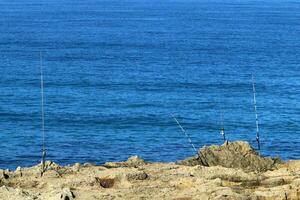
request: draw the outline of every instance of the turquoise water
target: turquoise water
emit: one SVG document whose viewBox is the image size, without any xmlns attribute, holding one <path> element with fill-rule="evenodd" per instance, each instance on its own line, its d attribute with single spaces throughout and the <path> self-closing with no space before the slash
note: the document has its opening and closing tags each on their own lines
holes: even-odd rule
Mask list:
<svg viewBox="0 0 300 200">
<path fill-rule="evenodd" d="M 194 154 L 193 150 L 169 114 L 174 113 L 190 135 L 196 147 L 211 144 L 222 144 L 222 138 L 220 134 L 220 108 L 224 109 L 224 126 L 229 140 L 248 140 L 256 149 L 255 136 L 255 119 L 252 96 L 251 73 L 255 73 L 261 138 L 262 155 L 279 156 L 285 159 L 300 159 L 300 125 L 299 121 L 300 107 L 300 39 L 300 1 L 182 1 L 146 1 L 142 0 L 106 1 L 36 0 L 20 1 L 2 0 L 0 16 L 0 148 L 0 168 L 14 168 L 18 166 L 30 166 L 39 162 L 41 154 L 41 119 L 40 102 L 39 51 L 43 52 L 43 58 L 45 89 L 45 108 L 46 142 L 49 159 L 62 164 L 77 162 L 99 162 L 123 160 L 134 153 L 149 161 L 174 161 Z"/>
</svg>

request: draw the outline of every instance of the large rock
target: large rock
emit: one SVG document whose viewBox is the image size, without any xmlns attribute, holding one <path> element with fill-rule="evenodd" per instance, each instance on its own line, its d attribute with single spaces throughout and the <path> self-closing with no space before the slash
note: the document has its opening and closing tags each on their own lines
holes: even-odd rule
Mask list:
<svg viewBox="0 0 300 200">
<path fill-rule="evenodd" d="M 133 157 L 129 157 L 127 161 L 123 162 L 108 162 L 103 165 L 104 167 L 111 168 L 128 167 L 132 167 L 136 168 L 140 166 L 142 166 L 146 164 L 146 162 L 137 156 L 131 156 Z"/>
<path fill-rule="evenodd" d="M 259 155 L 247 142 L 241 141 L 236 141 L 234 142 L 225 142 L 222 146 L 215 145 L 209 146 L 205 146 L 198 151 L 198 155 L 195 156 L 182 161 L 179 161 L 176 163 L 191 166 L 199 165 L 208 166 L 221 166 L 229 168 L 240 168 L 246 171 L 266 171 L 275 168 L 277 164 L 281 162 L 279 159 L 270 158 L 266 158 Z"/>
<path fill-rule="evenodd" d="M 24 190 L 20 188 L 16 188 L 5 186 L 1 186 L 0 189 L 0 199 L 7 200 L 33 200 L 37 199 L 37 197 L 27 192 L 23 191 Z"/>
</svg>

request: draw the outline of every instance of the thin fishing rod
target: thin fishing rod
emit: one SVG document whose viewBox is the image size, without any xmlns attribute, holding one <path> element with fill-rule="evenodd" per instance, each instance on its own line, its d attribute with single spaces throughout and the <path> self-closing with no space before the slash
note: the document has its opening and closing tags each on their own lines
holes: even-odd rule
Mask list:
<svg viewBox="0 0 300 200">
<path fill-rule="evenodd" d="M 201 151 L 198 152 L 189 135 L 188 134 L 177 119 L 172 113 L 171 116 L 175 121 L 180 128 L 181 130 L 185 135 L 191 145 L 193 149 L 196 153 L 198 157 L 197 158 L 203 166 L 208 166 L 208 163 L 202 160 Z"/>
<path fill-rule="evenodd" d="M 224 125 L 224 115 L 222 107 L 221 106 L 220 113 L 220 119 L 221 123 L 220 121 L 221 130 L 220 128 L 220 133 L 223 137 L 224 142 L 226 142 L 226 137 Z"/>
<path fill-rule="evenodd" d="M 180 128 L 181 130 L 185 135 L 192 147 L 194 151 L 198 154 L 198 152 L 195 147 L 195 146 L 192 141 L 190 137 L 183 127 L 181 125 L 177 119 L 172 113 L 171 115 L 172 117 Z"/>
<path fill-rule="evenodd" d="M 224 123 L 224 110 L 222 105 L 223 102 L 219 96 L 219 102 L 220 108 L 219 106 L 220 110 L 219 109 L 220 113 L 220 136 L 221 134 L 225 143 L 226 141 L 226 137 Z M 222 85 L 222 82 L 220 81 L 219 84 Z M 221 80 L 223 79 L 219 79 Z"/>
<path fill-rule="evenodd" d="M 256 94 L 255 83 L 254 79 L 254 75 L 252 73 L 252 81 L 253 97 L 254 109 L 255 113 L 256 123 L 256 140 L 258 148 L 259 151 L 260 149 L 260 142 L 259 127 L 258 118 L 257 107 Z"/>
<path fill-rule="evenodd" d="M 44 84 L 43 75 L 42 58 L 42 54 L 40 51 L 40 80 L 41 98 L 41 116 L 42 122 L 41 120 L 42 136 L 42 175 L 45 171 L 45 164 L 46 156 L 45 139 L 45 124 L 44 107 Z"/>
</svg>

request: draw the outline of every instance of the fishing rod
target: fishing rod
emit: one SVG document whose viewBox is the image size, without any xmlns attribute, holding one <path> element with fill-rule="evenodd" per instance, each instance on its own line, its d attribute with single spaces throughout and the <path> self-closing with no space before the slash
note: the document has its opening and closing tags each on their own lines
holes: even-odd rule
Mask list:
<svg viewBox="0 0 300 200">
<path fill-rule="evenodd" d="M 191 145 L 193 149 L 196 153 L 197 154 L 198 154 L 198 150 L 197 152 L 196 148 L 187 132 L 186 131 L 182 126 L 175 116 L 172 114 L 171 115 L 171 116 L 175 121 L 181 130 L 185 135 Z"/>
<path fill-rule="evenodd" d="M 200 163 L 204 166 L 208 166 L 207 162 L 204 162 L 202 159 L 203 156 L 201 156 L 201 152 L 196 150 L 196 148 L 190 137 L 186 131 L 177 119 L 172 113 L 171 116 L 175 121 L 181 130 L 185 135 L 191 145 L 193 149 L 196 153 L 197 155 L 197 159 L 199 159 Z"/>
<path fill-rule="evenodd" d="M 42 54 L 40 51 L 40 80 L 41 98 L 41 117 L 42 121 L 41 122 L 42 140 L 42 149 L 41 170 L 41 176 L 46 171 L 45 164 L 46 160 L 46 156 L 45 139 L 45 124 L 44 107 L 44 84 L 43 75 L 42 58 Z"/>
<path fill-rule="evenodd" d="M 254 79 L 254 75 L 252 73 L 252 81 L 253 97 L 254 109 L 255 113 L 256 123 L 256 140 L 258 148 L 259 151 L 260 149 L 260 142 L 259 127 L 258 118 L 257 107 L 256 94 L 255 83 Z"/>
<path fill-rule="evenodd" d="M 224 110 L 222 104 L 221 98 L 219 96 L 219 103 L 220 107 L 218 108 L 220 108 L 219 113 L 220 111 L 220 136 L 221 134 L 225 143 L 226 141 L 226 137 L 224 123 Z M 220 85 L 222 85 L 222 82 L 219 82 Z"/>
<path fill-rule="evenodd" d="M 220 110 L 220 122 L 221 120 L 220 124 L 221 128 L 220 126 L 220 133 L 223 137 L 224 142 L 226 142 L 226 137 L 224 125 L 224 115 L 222 107 Z"/>
</svg>

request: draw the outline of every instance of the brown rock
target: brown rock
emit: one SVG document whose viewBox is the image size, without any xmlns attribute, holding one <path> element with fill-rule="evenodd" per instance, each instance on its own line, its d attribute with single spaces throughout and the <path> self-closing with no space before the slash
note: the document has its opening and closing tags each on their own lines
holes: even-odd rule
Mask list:
<svg viewBox="0 0 300 200">
<path fill-rule="evenodd" d="M 130 173 L 126 175 L 128 181 L 129 179 L 129 181 L 136 180 L 144 180 L 148 178 L 148 175 L 144 172 L 138 172 L 136 173 Z"/>
<path fill-rule="evenodd" d="M 99 183 L 101 187 L 106 188 L 112 188 L 114 186 L 115 180 L 116 179 L 110 178 L 101 178 L 95 177 L 96 181 L 97 182 Z"/>
<path fill-rule="evenodd" d="M 215 145 L 209 146 L 205 146 L 199 150 L 198 155 L 187 159 L 182 161 L 176 162 L 179 164 L 191 166 L 199 165 L 208 166 L 221 166 L 229 168 L 240 168 L 247 171 L 266 171 L 275 168 L 276 164 L 280 162 L 278 159 L 267 158 L 261 157 L 258 153 L 254 151 L 248 143 L 243 141 L 238 141 L 234 142 L 226 142 L 220 146 Z"/>
</svg>

